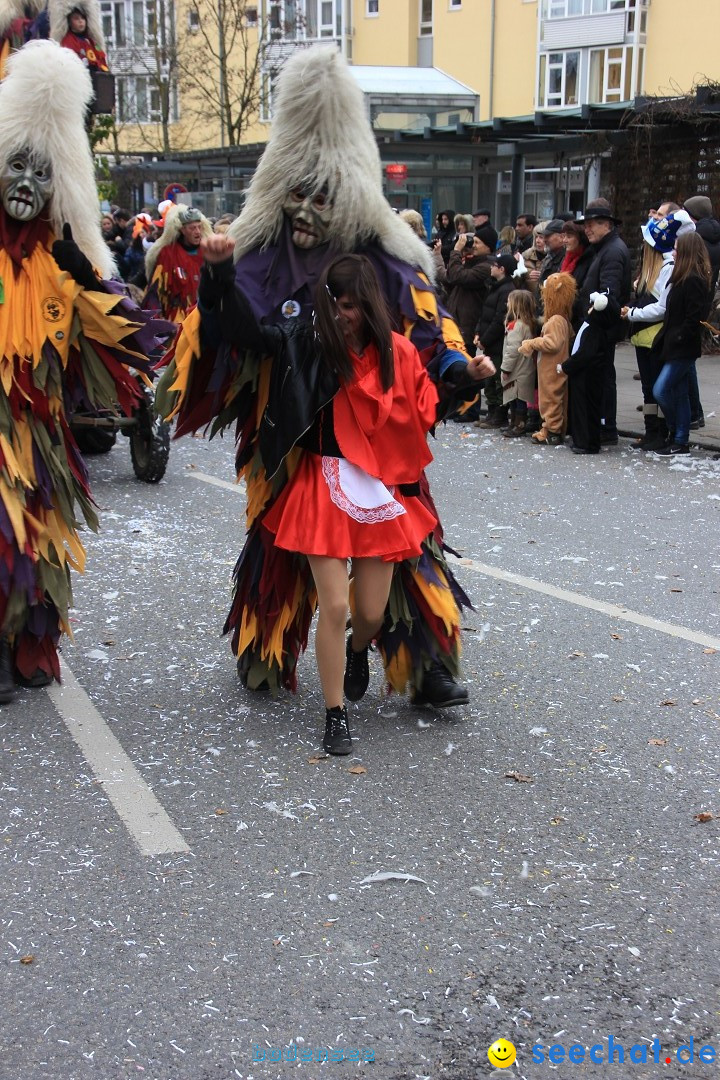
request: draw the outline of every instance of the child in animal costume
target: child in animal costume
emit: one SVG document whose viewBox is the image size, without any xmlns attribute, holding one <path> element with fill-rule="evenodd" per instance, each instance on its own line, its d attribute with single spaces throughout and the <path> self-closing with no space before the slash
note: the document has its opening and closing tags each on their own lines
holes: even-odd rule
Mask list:
<svg viewBox="0 0 720 1080">
<path fill-rule="evenodd" d="M 163 232 L 150 248 L 145 257 L 145 269 L 148 286 L 142 307 L 149 310 L 160 310 L 165 319 L 180 323 L 197 301 L 197 293 L 203 261 L 199 246 L 202 239 L 212 234 L 212 225 L 198 209 L 181 205 L 172 205 L 165 215 Z"/>
<path fill-rule="evenodd" d="M 70 569 L 83 570 L 86 555 L 78 534 L 78 517 L 96 530 L 97 520 L 85 466 L 70 430 L 67 409 L 131 411 L 141 392 L 131 368 L 147 368 L 147 354 L 160 346 L 155 331 L 171 329 L 151 322 L 110 279 L 116 270 L 99 228 L 100 215 L 92 159 L 83 124 L 84 110 L 92 95 L 90 76 L 78 58 L 52 41 L 33 41 L 9 58 L 7 76 L 0 89 L 0 426 L 0 703 L 13 699 L 15 681 L 38 687 L 60 678 L 57 648 L 61 632 L 70 633 L 68 610 L 71 603 Z"/>
<path fill-rule="evenodd" d="M 283 67 L 277 86 L 277 107 L 270 138 L 252 181 L 243 211 L 226 233 L 235 242 L 235 281 L 260 324 L 312 319 L 314 287 L 323 271 L 339 253 L 363 253 L 374 266 L 396 330 L 411 340 L 432 377 L 451 393 L 471 393 L 477 363 L 468 359 L 458 327 L 437 304 L 429 250 L 389 206 L 383 194 L 381 162 L 360 91 L 341 56 L 333 48 L 317 47 L 296 53 Z M 303 449 L 293 447 L 275 473 L 269 473 L 264 459 L 261 422 L 267 403 L 273 362 L 260 352 L 236 351 L 229 340 L 211 341 L 201 336 L 201 310 L 186 318 L 161 383 L 158 404 L 166 416 L 177 416 L 177 435 L 212 424 L 212 433 L 237 425 L 237 469 L 247 482 L 248 539 L 236 565 L 234 600 L 226 623 L 243 683 L 250 688 L 296 687 L 296 663 L 305 645 L 317 598 L 306 558 L 274 548 L 261 524 L 300 462 Z M 440 524 L 424 539 L 420 559 L 407 559 L 396 566 L 384 624 L 378 639 L 389 683 L 400 692 L 410 685 L 416 702 L 445 707 L 468 702 L 467 691 L 457 683 L 460 642 L 460 605 L 469 603 L 445 562 Z M 425 504 L 437 518 L 424 474 L 417 485 Z"/>
<path fill-rule="evenodd" d="M 571 316 L 576 293 L 576 283 L 569 273 L 550 274 L 544 283 L 543 292 L 545 318 L 540 336 L 527 339 L 518 347 L 521 355 L 530 356 L 535 349 L 538 353 L 537 372 L 539 409 L 542 420 L 541 429 L 531 436 L 533 442 L 542 445 L 558 445 L 563 442 L 567 427 L 567 378 L 561 366 L 568 357 L 572 332 Z"/>
</svg>

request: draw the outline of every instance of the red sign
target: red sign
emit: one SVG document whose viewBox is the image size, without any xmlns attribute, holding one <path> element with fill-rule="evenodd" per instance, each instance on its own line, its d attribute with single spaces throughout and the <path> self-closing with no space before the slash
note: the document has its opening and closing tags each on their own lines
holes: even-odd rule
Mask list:
<svg viewBox="0 0 720 1080">
<path fill-rule="evenodd" d="M 175 203 L 178 193 L 187 193 L 187 189 L 182 183 L 171 183 L 166 188 L 164 192 L 164 200 L 171 200 Z"/>
<path fill-rule="evenodd" d="M 388 164 L 385 169 L 386 176 L 389 180 L 398 181 L 406 180 L 408 175 L 408 168 L 406 164 Z"/>
</svg>

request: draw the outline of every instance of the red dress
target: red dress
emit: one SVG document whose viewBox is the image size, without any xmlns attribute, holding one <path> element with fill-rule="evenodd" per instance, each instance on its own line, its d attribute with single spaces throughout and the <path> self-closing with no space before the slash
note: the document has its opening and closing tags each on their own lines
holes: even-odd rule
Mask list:
<svg viewBox="0 0 720 1080">
<path fill-rule="evenodd" d="M 274 535 L 275 546 L 286 550 L 341 559 L 375 557 L 394 562 L 421 556 L 421 543 L 435 527 L 438 519 L 414 495 L 402 495 L 398 485 L 415 484 L 432 458 L 425 435 L 435 422 L 438 397 L 414 346 L 400 335 L 393 334 L 395 381 L 390 390 L 382 391 L 376 347 L 370 345 L 361 356 L 351 353 L 356 374 L 350 384 L 342 385 L 332 402 L 335 440 L 342 456 L 303 452 L 298 468 L 262 524 Z"/>
</svg>

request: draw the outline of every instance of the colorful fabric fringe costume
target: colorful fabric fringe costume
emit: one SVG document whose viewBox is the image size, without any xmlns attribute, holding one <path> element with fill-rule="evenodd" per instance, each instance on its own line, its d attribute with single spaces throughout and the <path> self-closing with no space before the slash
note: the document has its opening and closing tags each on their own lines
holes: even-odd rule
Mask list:
<svg viewBox="0 0 720 1080">
<path fill-rule="evenodd" d="M 77 532 L 82 521 L 97 530 L 97 521 L 84 464 L 68 424 L 75 409 L 122 411 L 129 415 L 141 392 L 136 371 L 148 370 L 148 356 L 161 345 L 156 333 L 169 334 L 170 326 L 150 320 L 113 281 L 100 281 L 92 265 L 109 278 L 114 265 L 99 233 L 99 210 L 93 217 L 92 192 L 97 206 L 90 154 L 82 124 L 85 105 L 92 94 L 90 78 L 79 59 L 53 42 L 33 42 L 10 58 L 7 78 L 0 88 L 0 156 L 2 199 L 0 210 L 0 634 L 3 649 L 11 647 L 15 672 L 25 679 L 60 677 L 57 647 L 61 632 L 71 634 L 68 612 L 72 599 L 69 569 L 84 570 L 85 552 Z M 36 89 L 36 107 L 47 115 L 45 123 L 18 113 L 18 100 L 26 100 L 29 87 Z M 77 281 L 58 266 L 61 250 L 75 261 Z M 49 196 L 33 188 L 33 179 L 43 172 Z M 62 195 L 62 184 L 73 175 L 79 190 Z M 68 221 L 74 223 L 84 251 L 73 241 Z M 37 196 L 39 211 L 32 216 L 27 208 Z M 66 146 L 69 128 L 78 140 Z M 77 125 L 68 125 L 67 117 L 77 113 Z M 65 223 L 60 244 L 58 218 Z M 65 111 L 60 124 L 53 108 Z"/>
<path fill-rule="evenodd" d="M 302 450 L 295 448 L 271 483 L 267 481 L 257 442 L 258 429 L 267 399 L 271 361 L 251 353 L 240 355 L 227 348 L 201 347 L 199 311 L 195 310 L 184 323 L 157 391 L 156 402 L 162 414 L 177 417 L 176 437 L 212 424 L 211 435 L 236 424 L 238 477 L 246 482 L 248 536 L 234 572 L 234 600 L 223 631 L 232 635 L 232 647 L 247 685 L 254 689 L 266 681 L 273 689 L 280 684 L 295 691 L 297 658 L 305 648 L 316 601 L 314 586 L 306 557 L 277 549 L 260 524 L 298 464 Z M 424 669 L 438 659 L 456 676 L 460 657 L 460 607 L 470 603 L 449 569 L 443 555 L 444 545 L 440 525 L 425 541 L 421 558 L 400 563 L 395 572 L 385 623 L 379 643 L 389 684 L 399 692 L 421 683 Z M 406 334 L 424 357 L 445 349 L 442 330 L 450 334 L 454 325 L 439 314 L 435 294 L 423 276 L 371 249 L 364 250 L 387 283 L 389 278 L 405 285 L 395 301 L 404 302 Z M 422 501 L 437 515 L 426 481 L 421 484 Z M 244 281 L 258 280 L 250 267 Z M 273 252 L 263 253 L 270 264 Z M 461 347 L 457 329 L 456 347 Z"/>
<path fill-rule="evenodd" d="M 322 47 L 305 50 L 285 64 L 278 85 L 277 110 L 270 141 L 253 179 L 244 211 L 227 232 L 236 244 L 235 280 L 258 322 L 280 322 L 284 318 L 311 319 L 313 287 L 324 267 L 343 250 L 364 254 L 372 261 L 397 330 L 412 341 L 431 375 L 439 382 L 453 365 L 466 369 L 467 359 L 458 326 L 439 308 L 432 284 L 429 253 L 405 223 L 393 214 L 382 194 L 379 156 L 365 116 L 362 96 L 338 53 Z M 296 689 L 296 661 L 306 645 L 317 598 L 306 557 L 276 548 L 262 522 L 299 463 L 303 451 L 296 446 L 270 481 L 259 450 L 258 430 L 268 397 L 271 363 L 267 357 L 234 349 L 227 341 L 204 340 L 198 309 L 184 321 L 159 384 L 155 403 L 163 416 L 177 418 L 176 437 L 209 426 L 212 435 L 235 425 L 238 476 L 247 484 L 247 539 L 234 571 L 234 597 L 226 623 L 242 680 L 251 690 L 263 685 Z M 399 692 L 421 686 L 424 673 L 439 662 L 454 678 L 459 672 L 461 606 L 470 604 L 446 564 L 440 524 L 423 542 L 421 557 L 397 564 L 379 645 L 389 684 Z M 419 489 L 423 502 L 438 519 L 424 476 Z"/>
<path fill-rule="evenodd" d="M 145 262 L 148 285 L 143 302 L 143 309 L 159 311 L 165 319 L 179 324 L 196 304 L 198 288 L 203 262 L 202 254 L 196 249 L 189 249 L 182 243 L 182 230 L 184 225 L 197 221 L 201 226 L 203 236 L 212 233 L 210 222 L 197 210 L 174 204 L 168 211 L 164 220 L 163 233 L 147 252 Z"/>
<path fill-rule="evenodd" d="M 97 291 L 86 290 L 60 271 L 50 251 L 55 238 L 46 220 L 36 218 L 27 226 L 13 221 L 0 209 L 0 277 L 3 283 L 0 324 L 0 629 L 14 648 L 15 669 L 28 679 L 39 669 L 59 680 L 59 666 L 56 648 L 61 632 L 72 635 L 67 612 L 72 600 L 70 568 L 83 572 L 86 554 L 78 535 L 78 516 L 95 532 L 98 526 L 85 466 L 69 428 L 68 417 L 75 409 L 120 410 L 128 416 L 142 393 L 131 368 L 147 368 L 147 354 L 158 344 L 148 319 L 126 296 L 104 291 L 99 281 Z M 25 255 L 16 262 L 12 255 L 22 249 Z"/>
</svg>

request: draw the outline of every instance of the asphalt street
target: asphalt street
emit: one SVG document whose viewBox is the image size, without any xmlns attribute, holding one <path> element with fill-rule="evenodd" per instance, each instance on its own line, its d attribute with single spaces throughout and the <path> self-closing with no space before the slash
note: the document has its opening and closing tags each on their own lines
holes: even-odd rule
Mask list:
<svg viewBox="0 0 720 1080">
<path fill-rule="evenodd" d="M 231 571 L 243 538 L 244 492 L 233 483 L 231 440 L 186 439 L 173 444 L 167 476 L 155 487 L 134 480 L 126 441 L 90 463 L 102 532 L 87 537 L 88 573 L 75 581 L 74 641 L 63 646 L 64 688 L 24 692 L 0 713 L 0 1077 L 4 1080 L 127 1080 L 262 1080 L 362 1076 L 391 1080 L 597 1075 L 704 1078 L 718 1074 L 707 1047 L 720 1054 L 718 932 L 718 829 L 720 822 L 720 464 L 708 450 L 671 462 L 641 455 L 627 440 L 591 459 L 451 423 L 438 433 L 430 475 L 461 581 L 476 608 L 465 616 L 464 673 L 472 704 L 442 715 L 385 695 L 376 657 L 368 697 L 350 710 L 356 750 L 351 758 L 327 759 L 319 753 L 323 704 L 311 649 L 303 660 L 299 693 L 274 700 L 242 691 L 221 629 L 229 602 Z M 486 1050 L 498 1037 L 512 1041 L 518 1058 L 506 1073 L 490 1065 Z"/>
</svg>

